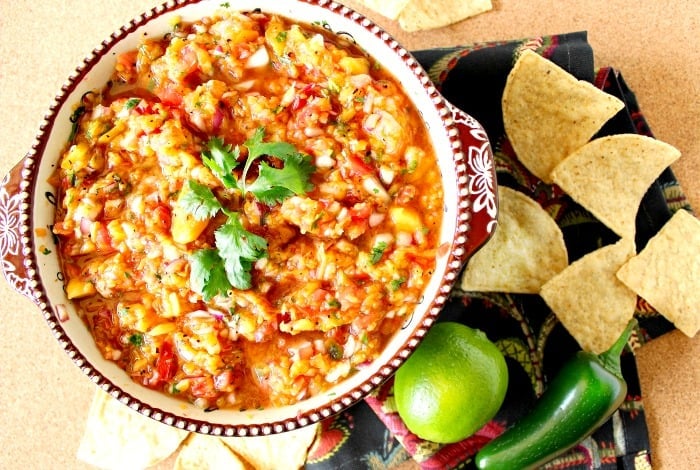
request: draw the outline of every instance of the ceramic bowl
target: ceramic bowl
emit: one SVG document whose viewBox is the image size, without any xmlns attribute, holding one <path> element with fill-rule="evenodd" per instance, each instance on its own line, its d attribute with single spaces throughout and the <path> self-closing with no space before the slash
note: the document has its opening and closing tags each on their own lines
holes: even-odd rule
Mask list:
<svg viewBox="0 0 700 470">
<path fill-rule="evenodd" d="M 9 284 L 36 304 L 62 348 L 91 381 L 121 402 L 144 415 L 169 425 L 201 433 L 226 436 L 264 435 L 286 431 L 320 421 L 356 403 L 393 374 L 419 343 L 440 312 L 464 263 L 490 236 L 496 222 L 497 204 L 493 158 L 487 135 L 479 123 L 450 104 L 443 98 L 414 57 L 387 33 L 369 19 L 345 6 L 328 0 L 238 0 L 229 7 L 247 11 L 255 9 L 280 14 L 303 23 L 321 22 L 331 30 L 349 36 L 387 69 L 392 71 L 422 114 L 438 156 L 445 196 L 441 244 L 450 248 L 441 250 L 434 273 L 425 292 L 425 299 L 388 343 L 382 354 L 372 363 L 324 393 L 285 407 L 249 411 L 219 410 L 208 412 L 135 383 L 113 363 L 102 358 L 89 332 L 64 293 L 63 276 L 49 228 L 53 225 L 56 200 L 55 189 L 47 182 L 70 135 L 72 109 L 86 91 L 103 87 L 109 77 L 118 54 L 134 48 L 143 37 L 162 35 L 170 29 L 172 17 L 176 15 L 189 22 L 210 14 L 222 5 L 220 0 L 174 0 L 143 14 L 113 34 L 94 50 L 66 81 L 46 115 L 33 146 L 22 160 L 5 177 L 0 187 L 1 222 L 0 245 L 3 271 Z"/>
</svg>

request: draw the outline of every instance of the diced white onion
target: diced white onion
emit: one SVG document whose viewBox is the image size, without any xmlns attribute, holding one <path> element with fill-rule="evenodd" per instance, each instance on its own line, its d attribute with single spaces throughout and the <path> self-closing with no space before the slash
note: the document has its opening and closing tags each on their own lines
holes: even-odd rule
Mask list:
<svg viewBox="0 0 700 470">
<path fill-rule="evenodd" d="M 381 166 L 379 169 L 379 175 L 382 182 L 386 185 L 390 185 L 393 181 L 395 177 L 395 171 L 385 166 Z"/>
<path fill-rule="evenodd" d="M 390 200 L 390 196 L 382 185 L 376 177 L 372 176 L 366 176 L 363 181 L 363 186 L 366 191 L 370 194 L 375 196 L 383 200 L 388 201 Z"/>
<path fill-rule="evenodd" d="M 325 155 L 319 155 L 315 160 L 315 165 L 319 168 L 332 168 L 335 164 L 335 160 L 329 155 L 323 154 Z"/>
<path fill-rule="evenodd" d="M 368 220 L 370 228 L 371 227 L 375 227 L 379 225 L 383 222 L 386 217 L 386 215 L 381 213 L 376 213 L 376 212 L 371 214 Z"/>
<path fill-rule="evenodd" d="M 408 246 L 412 245 L 413 239 L 413 237 L 411 233 L 403 231 L 401 231 L 397 233 L 396 238 L 396 244 L 399 246 Z"/>
<path fill-rule="evenodd" d="M 69 320 L 69 315 L 68 310 L 65 304 L 57 304 L 56 307 L 56 311 L 58 318 L 60 322 L 64 322 Z"/>
<path fill-rule="evenodd" d="M 240 91 L 246 91 L 250 90 L 253 86 L 255 84 L 256 80 L 250 79 L 252 80 L 248 80 L 241 82 L 235 84 L 234 87 L 235 88 Z"/>
<path fill-rule="evenodd" d="M 264 46 L 259 48 L 256 52 L 251 55 L 248 59 L 245 66 L 247 68 L 257 68 L 265 66 L 269 64 L 270 58 L 267 50 Z"/>
</svg>

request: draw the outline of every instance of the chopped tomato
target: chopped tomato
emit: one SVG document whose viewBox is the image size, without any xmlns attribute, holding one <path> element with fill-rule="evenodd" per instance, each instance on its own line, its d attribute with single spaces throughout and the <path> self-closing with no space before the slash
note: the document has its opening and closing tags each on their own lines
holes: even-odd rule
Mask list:
<svg viewBox="0 0 700 470">
<path fill-rule="evenodd" d="M 159 349 L 159 354 L 156 362 L 156 366 L 159 376 L 160 382 L 167 382 L 175 376 L 178 368 L 177 357 L 175 356 L 172 343 L 168 342 L 164 342 Z"/>
<path fill-rule="evenodd" d="M 182 68 L 181 72 L 182 76 L 186 76 L 196 71 L 199 66 L 196 53 L 191 47 L 187 46 L 180 51 L 180 55 L 181 61 L 179 64 Z"/>
<path fill-rule="evenodd" d="M 374 168 L 357 155 L 353 154 L 348 156 L 347 160 L 348 162 L 350 171 L 355 174 L 361 176 L 372 174 L 374 172 Z"/>
<path fill-rule="evenodd" d="M 293 102 L 291 106 L 291 111 L 296 111 L 306 106 L 310 98 L 315 97 L 320 95 L 315 83 L 310 83 L 305 86 L 295 97 Z"/>
<path fill-rule="evenodd" d="M 171 211 L 169 207 L 163 204 L 159 204 L 153 211 L 153 217 L 155 221 L 155 226 L 159 228 L 165 232 L 169 232 L 171 227 Z"/>
<path fill-rule="evenodd" d="M 214 381 L 211 376 L 204 376 L 200 377 L 196 377 L 190 378 L 190 391 L 193 396 L 199 398 L 213 398 L 217 396 L 217 391 L 215 387 Z"/>
<path fill-rule="evenodd" d="M 117 62 L 115 69 L 118 78 L 125 83 L 130 83 L 134 81 L 136 77 L 136 65 L 138 52 L 137 49 L 120 54 L 117 58 Z"/>
<path fill-rule="evenodd" d="M 112 243 L 112 238 L 105 224 L 99 223 L 96 230 L 95 237 L 95 243 L 99 252 L 104 254 L 113 252 L 115 249 Z"/>
<path fill-rule="evenodd" d="M 350 210 L 350 215 L 353 221 L 367 220 L 372 213 L 372 208 L 369 204 L 365 203 L 356 203 Z"/>
<path fill-rule="evenodd" d="M 170 83 L 167 83 L 156 92 L 156 94 L 160 99 L 162 103 L 168 106 L 172 106 L 176 107 L 181 105 L 183 97 L 181 90 L 174 84 Z"/>
</svg>

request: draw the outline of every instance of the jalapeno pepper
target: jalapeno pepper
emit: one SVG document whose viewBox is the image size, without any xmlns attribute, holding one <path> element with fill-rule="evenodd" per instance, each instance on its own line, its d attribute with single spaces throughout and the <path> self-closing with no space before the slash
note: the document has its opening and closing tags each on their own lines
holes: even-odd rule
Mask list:
<svg viewBox="0 0 700 470">
<path fill-rule="evenodd" d="M 601 426 L 623 404 L 627 391 L 627 385 L 622 376 L 620 365 L 620 356 L 637 322 L 633 319 L 620 337 L 609 350 L 599 355 L 580 351 L 565 365 L 552 381 L 531 412 L 481 449 L 475 456 L 476 466 L 480 469 L 528 469 L 540 466 L 574 446 Z"/>
</svg>

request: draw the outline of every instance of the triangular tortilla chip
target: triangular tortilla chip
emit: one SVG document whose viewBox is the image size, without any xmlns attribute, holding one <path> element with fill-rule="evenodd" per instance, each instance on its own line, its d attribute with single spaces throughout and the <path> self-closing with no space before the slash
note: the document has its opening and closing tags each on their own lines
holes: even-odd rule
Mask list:
<svg viewBox="0 0 700 470">
<path fill-rule="evenodd" d="M 622 265 L 635 254 L 634 242 L 622 239 L 615 244 L 606 246 L 592 252 L 577 260 L 543 286 L 540 294 L 564 326 L 584 350 L 599 354 L 609 349 L 624 331 L 635 311 L 637 295 L 616 278 L 616 273 Z"/>
<path fill-rule="evenodd" d="M 617 278 L 644 299 L 686 335 L 692 338 L 700 329 L 700 221 L 686 210 L 679 210 L 647 244 L 639 254 L 628 261 L 617 273 Z"/>
<path fill-rule="evenodd" d="M 634 134 L 619 134 L 594 140 L 585 145 L 569 156 L 556 167 L 552 173 L 553 180 L 569 195 L 613 231 L 622 237 L 634 239 L 636 217 L 642 198 L 650 186 L 664 169 L 680 157 L 680 152 L 672 146 L 650 137 Z"/>
<path fill-rule="evenodd" d="M 552 62 L 529 50 L 523 50 L 508 77 L 502 99 L 502 108 L 505 131 L 518 158 L 531 173 L 547 183 L 552 181 L 550 173 L 563 159 L 590 140 L 597 131 L 625 105 L 622 101 L 584 81 L 579 80 Z"/>
<path fill-rule="evenodd" d="M 399 24 L 404 31 L 412 32 L 422 30 L 434 29 L 446 26 L 487 11 L 493 8 L 491 0 L 447 0 L 437 1 L 415 0 L 409 0 L 402 10 L 398 17 Z"/>
<path fill-rule="evenodd" d="M 411 0 L 361 0 L 367 7 L 388 18 L 394 20 L 396 20 L 401 12 L 409 2 Z"/>
<path fill-rule="evenodd" d="M 461 276 L 461 288 L 466 291 L 481 291 L 519 293 L 538 293 L 542 285 L 568 265 L 568 255 L 561 230 L 545 210 L 533 200 L 518 191 L 502 186 L 498 186 L 499 204 L 498 225 L 491 239 L 470 258 Z"/>
<path fill-rule="evenodd" d="M 104 391 L 98 389 L 90 408 L 87 420 L 85 432 L 80 443 L 77 454 L 77 458 L 98 468 L 120 470 L 128 468 L 136 469 L 149 467 L 166 459 L 176 451 L 182 441 L 188 436 L 189 432 L 166 425 L 144 416 L 120 403 Z"/>
<path fill-rule="evenodd" d="M 318 430 L 318 424 L 313 424 L 292 431 L 266 436 L 242 437 L 222 437 L 221 440 L 232 450 L 244 459 L 257 470 L 274 470 L 283 468 L 292 470 L 302 468 L 306 460 L 309 449 L 315 438 Z"/>
<path fill-rule="evenodd" d="M 177 456 L 174 466 L 174 470 L 217 470 L 221 469 L 232 470 L 247 470 L 246 466 L 236 454 L 227 446 L 223 442 L 219 437 L 200 434 L 193 432 L 185 442 Z"/>
</svg>

